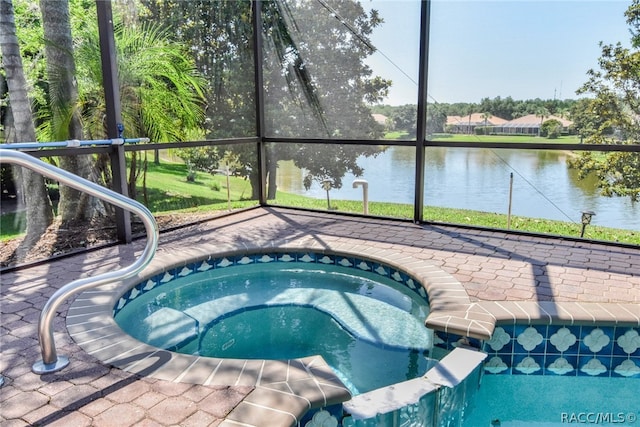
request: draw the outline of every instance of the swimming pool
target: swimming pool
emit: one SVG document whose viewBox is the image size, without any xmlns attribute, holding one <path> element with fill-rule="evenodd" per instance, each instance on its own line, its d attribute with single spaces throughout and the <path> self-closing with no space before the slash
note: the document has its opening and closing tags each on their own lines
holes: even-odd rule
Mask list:
<svg viewBox="0 0 640 427">
<path fill-rule="evenodd" d="M 610 377 L 606 378 L 549 376 L 537 375 L 487 375 L 482 378 L 482 382 L 468 417 L 462 427 L 490 426 L 513 427 L 556 426 L 560 427 L 569 424 L 625 425 L 638 425 L 640 414 L 640 381 L 635 379 Z"/>
<path fill-rule="evenodd" d="M 430 357 L 433 333 L 423 325 L 428 312 L 428 303 L 420 293 L 404 284 L 410 278 L 395 271 L 396 279 L 362 268 L 352 268 L 356 261 L 348 261 L 352 266 L 332 265 L 290 260 L 286 262 L 245 263 L 229 268 L 224 261 L 217 262 L 219 267 L 172 280 L 170 286 L 161 286 L 161 281 L 136 287 L 124 298 L 127 302 L 116 309 L 115 320 L 128 333 L 137 339 L 160 348 L 197 356 L 242 359 L 293 359 L 320 354 L 354 395 L 423 375 L 434 364 Z M 384 266 L 377 265 L 371 267 L 386 271 Z"/>
</svg>

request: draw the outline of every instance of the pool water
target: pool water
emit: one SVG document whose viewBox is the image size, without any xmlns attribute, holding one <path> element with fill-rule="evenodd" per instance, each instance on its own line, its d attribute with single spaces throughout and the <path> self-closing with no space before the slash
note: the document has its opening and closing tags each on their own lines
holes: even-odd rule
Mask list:
<svg viewBox="0 0 640 427">
<path fill-rule="evenodd" d="M 428 350 L 411 350 L 403 348 L 385 347 L 379 344 L 356 338 L 345 329 L 330 315 L 310 307 L 289 305 L 281 306 L 261 307 L 240 312 L 214 323 L 201 338 L 198 350 L 193 342 L 177 351 L 203 355 L 230 358 L 244 358 L 248 356 L 258 356 L 262 359 L 293 359 L 317 354 L 321 354 L 343 382 L 353 394 L 371 390 L 423 375 L 431 365 Z M 269 329 L 264 328 L 264 324 L 269 324 Z"/>
<path fill-rule="evenodd" d="M 640 381 L 633 378 L 601 377 L 589 377 L 579 376 L 569 377 L 545 375 L 485 375 L 463 426 L 467 427 L 488 426 L 515 427 L 540 427 L 563 426 L 570 424 L 615 425 L 640 425 Z"/>
<path fill-rule="evenodd" d="M 428 305 L 418 294 L 391 279 L 369 272 L 360 272 L 333 265 L 323 266 L 286 263 L 272 264 L 237 266 L 198 273 L 170 281 L 168 285 L 158 286 L 127 303 L 116 315 L 116 322 L 133 337 L 158 347 L 189 354 L 212 357 L 258 359 L 291 359 L 321 354 L 354 395 L 420 376 L 433 365 L 430 355 L 433 334 L 423 323 L 428 313 Z"/>
</svg>

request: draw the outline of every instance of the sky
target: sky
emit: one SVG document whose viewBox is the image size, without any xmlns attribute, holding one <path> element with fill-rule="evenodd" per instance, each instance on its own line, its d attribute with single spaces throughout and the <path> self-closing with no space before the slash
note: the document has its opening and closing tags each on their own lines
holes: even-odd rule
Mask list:
<svg viewBox="0 0 640 427">
<path fill-rule="evenodd" d="M 630 45 L 629 27 L 626 23 L 624 13 L 630 4 L 631 0 L 497 0 L 433 0 L 431 7 L 431 27 L 429 47 L 429 101 L 442 103 L 465 102 L 480 102 L 481 98 L 510 97 L 516 100 L 535 99 L 577 99 L 575 92 L 587 80 L 586 71 L 595 67 L 602 52 L 598 43 Z M 383 103 L 392 105 L 413 104 L 417 103 L 418 43 L 420 12 L 420 1 L 408 0 L 361 0 L 364 9 L 377 9 L 386 21 L 375 29 L 371 38 L 378 51 L 367 60 L 375 74 L 394 81 L 389 98 Z"/>
</svg>

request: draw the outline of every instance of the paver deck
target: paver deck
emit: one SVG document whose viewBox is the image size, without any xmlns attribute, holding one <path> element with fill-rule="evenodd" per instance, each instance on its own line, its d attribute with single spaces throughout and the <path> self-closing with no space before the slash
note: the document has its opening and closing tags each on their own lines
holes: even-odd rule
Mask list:
<svg viewBox="0 0 640 427">
<path fill-rule="evenodd" d="M 331 247 L 358 248 L 364 245 L 375 250 L 405 254 L 440 268 L 462 284 L 471 302 L 517 309 L 533 303 L 540 303 L 542 307 L 561 302 L 577 302 L 593 312 L 610 313 L 612 307 L 631 307 L 631 319 L 640 303 L 640 248 L 627 248 L 595 243 L 435 225 L 423 225 L 369 218 L 358 218 L 274 208 L 258 208 L 167 233 L 161 235 L 159 253 L 169 253 L 202 245 Z M 57 352 L 70 357 L 71 365 L 58 373 L 40 376 L 31 373 L 31 366 L 40 356 L 37 335 L 38 318 L 42 307 L 55 290 L 74 279 L 107 271 L 129 264 L 144 246 L 144 239 L 131 244 L 106 248 L 17 270 L 4 272 L 1 277 L 0 373 L 4 376 L 5 384 L 0 390 L 0 422 L 3 426 L 36 425 L 94 426 L 237 425 L 225 420 L 229 413 L 251 403 L 251 398 L 240 404 L 255 389 L 251 386 L 209 386 L 168 381 L 131 374 L 106 365 L 89 355 L 72 340 L 66 329 L 65 317 L 69 305 L 64 305 L 55 322 Z"/>
</svg>

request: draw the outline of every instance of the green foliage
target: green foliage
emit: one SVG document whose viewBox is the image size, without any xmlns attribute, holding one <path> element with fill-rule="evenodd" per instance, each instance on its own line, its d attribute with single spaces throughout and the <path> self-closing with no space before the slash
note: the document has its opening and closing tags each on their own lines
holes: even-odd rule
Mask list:
<svg viewBox="0 0 640 427">
<path fill-rule="evenodd" d="M 357 1 L 301 2 L 267 1 L 262 3 L 264 47 L 264 78 L 266 119 L 264 128 L 269 136 L 292 137 L 383 138 L 383 129 L 372 119 L 369 104 L 379 102 L 387 93 L 391 82 L 374 75 L 364 61 L 373 52 L 368 37 L 382 21 L 375 10 L 367 13 Z M 141 0 L 144 7 L 139 17 L 162 23 L 175 40 L 189 47 L 203 76 L 210 82 L 211 91 L 207 93 L 206 136 L 212 138 L 252 136 L 256 133 L 255 120 L 251 2 L 228 1 L 204 2 L 186 2 L 178 0 Z M 333 154 L 320 158 L 317 147 L 297 145 L 270 147 L 267 163 L 269 180 L 274 183 L 278 160 L 292 160 L 308 173 L 307 180 L 332 179 L 337 186 L 345 172 L 359 174 L 356 157 L 373 155 L 380 150 L 374 147 L 340 147 Z M 237 175 L 250 176 L 253 196 L 257 197 L 259 183 L 257 158 L 254 146 L 248 144 L 230 148 L 238 157 Z M 215 167 L 221 156 L 216 150 L 203 149 L 186 153 L 185 161 L 199 170 Z M 269 186 L 273 197 L 274 184 Z"/>
<path fill-rule="evenodd" d="M 415 138 L 416 134 L 416 129 L 417 105 L 402 105 L 404 106 L 391 107 L 388 112 L 387 116 L 391 123 L 391 130 L 408 133 L 408 136 Z"/>
<path fill-rule="evenodd" d="M 149 136 L 154 142 L 183 141 L 202 125 L 204 120 L 204 96 L 206 84 L 195 68 L 194 63 L 185 47 L 170 41 L 169 34 L 158 26 L 152 23 L 133 28 L 118 23 L 115 27 L 115 33 L 123 124 L 127 136 Z M 81 40 L 76 49 L 79 85 L 83 102 L 86 128 L 90 129 L 93 136 L 98 138 L 102 125 L 103 110 L 101 81 L 102 75 L 96 22 L 91 21 L 83 29 Z"/>
<path fill-rule="evenodd" d="M 596 114 L 595 99 L 584 98 L 577 101 L 572 107 L 570 111 L 570 115 L 573 122 L 572 128 L 572 132 L 584 138 L 589 136 L 591 142 L 595 139 L 594 135 L 598 134 L 606 136 L 612 136 L 614 131 L 607 119 Z"/>
<path fill-rule="evenodd" d="M 555 119 L 551 119 L 543 122 L 540 128 L 540 136 L 545 137 L 549 139 L 557 139 L 561 134 L 563 126 L 561 122 Z"/>
<path fill-rule="evenodd" d="M 146 182 L 148 195 L 147 207 L 155 214 L 159 214 L 184 210 L 189 212 L 222 209 L 227 209 L 227 189 L 226 178 L 222 175 L 200 174 L 197 180 L 191 182 L 187 180 L 187 167 L 183 164 L 164 161 L 159 165 L 149 163 Z M 237 177 L 230 177 L 229 193 L 233 208 L 256 205 L 255 200 L 251 200 L 251 192 L 249 183 L 245 179 Z"/>
<path fill-rule="evenodd" d="M 251 136 L 255 135 L 255 97 L 251 14 L 252 2 L 246 1 L 194 1 L 172 0 L 141 0 L 141 6 L 138 10 L 140 21 L 149 21 L 159 23 L 171 41 L 184 47 L 195 62 L 195 67 L 208 85 L 206 93 L 206 120 L 203 124 L 206 138 L 221 138 Z"/>
<path fill-rule="evenodd" d="M 477 126 L 474 129 L 474 133 L 477 135 L 486 135 L 490 133 L 492 129 L 491 127 Z"/>
<path fill-rule="evenodd" d="M 115 34 L 123 120 L 125 128 L 125 136 L 147 136 L 156 141 L 183 141 L 204 123 L 204 96 L 207 84 L 196 71 L 190 53 L 181 45 L 170 41 L 169 34 L 153 23 L 136 26 L 122 26 L 122 16 L 115 14 Z M 74 42 L 77 85 L 80 99 L 79 106 L 83 119 L 83 131 L 86 138 L 99 139 L 105 137 L 104 126 L 105 109 L 98 33 L 95 6 L 95 2 L 87 0 L 70 0 L 71 25 Z M 51 125 L 52 114 L 49 99 L 44 53 L 44 41 L 40 11 L 37 3 L 24 0 L 15 0 L 15 14 L 24 65 L 30 89 L 29 95 L 34 101 L 34 113 L 37 119 L 40 140 L 55 140 L 54 129 Z"/>
<path fill-rule="evenodd" d="M 19 213 L 11 212 L 0 215 L 0 241 L 9 240 L 18 237 L 22 236 L 26 231 L 26 215 L 23 213 Z"/>
<path fill-rule="evenodd" d="M 33 103 L 34 115 L 37 117 L 38 106 L 43 106 L 47 105 L 46 62 L 43 60 L 44 56 L 44 38 L 41 13 L 37 3 L 29 0 L 13 0 L 15 24 L 17 36 L 19 41 L 23 64 L 23 69 L 29 90 L 29 96 Z"/>
<path fill-rule="evenodd" d="M 182 149 L 177 152 L 177 156 L 183 160 L 187 166 L 189 174 L 196 170 L 211 173 L 216 169 L 221 157 L 220 149 L 216 146 L 211 147 L 197 147 Z"/>
<path fill-rule="evenodd" d="M 382 137 L 382 130 L 372 118 L 369 105 L 380 101 L 387 95 L 391 82 L 374 75 L 365 61 L 375 50 L 369 39 L 375 27 L 383 22 L 375 10 L 367 13 L 357 1 L 297 2 L 267 1 L 263 15 L 265 22 L 265 90 L 268 95 L 265 100 L 267 136 L 322 138 L 359 138 L 378 139 Z M 301 75 L 301 69 L 309 73 L 308 77 Z"/>
<path fill-rule="evenodd" d="M 540 139 L 535 135 L 502 135 L 498 134 L 492 135 L 476 135 L 454 134 L 440 134 L 434 135 L 434 139 L 452 138 L 461 142 L 472 142 L 485 143 L 494 142 L 505 143 L 503 142 L 512 143 L 534 143 L 532 144 L 540 143 Z M 563 135 L 552 142 L 557 143 L 565 143 L 569 144 L 574 143 L 579 143 L 579 138 L 574 135 Z"/>
<path fill-rule="evenodd" d="M 595 96 L 592 100 L 586 101 L 587 111 L 582 114 L 578 123 L 580 134 L 585 136 L 585 142 L 599 144 L 624 144 L 640 142 L 640 0 L 634 0 L 625 13 L 630 28 L 632 49 L 626 48 L 619 42 L 614 45 L 601 43 L 601 56 L 598 62 L 599 68 L 588 70 L 588 80 L 577 92 L 583 94 L 589 93 Z M 627 196 L 636 201 L 640 198 L 640 153 L 629 153 L 619 152 L 597 157 L 585 151 L 579 158 L 569 161 L 572 167 L 579 169 L 581 177 L 593 172 L 599 177 L 599 184 L 603 194 L 609 196 Z"/>
<path fill-rule="evenodd" d="M 507 120 L 511 120 L 523 116 L 531 114 L 538 114 L 542 111 L 546 111 L 545 116 L 551 115 L 564 116 L 569 112 L 571 108 L 577 101 L 568 99 L 565 100 L 553 99 L 544 100 L 539 98 L 526 100 L 515 100 L 510 97 L 503 98 L 499 96 L 492 99 L 488 98 L 484 98 L 478 103 L 467 103 L 437 104 L 443 109 L 445 116 L 450 115 L 464 116 L 476 112 L 481 112 L 490 116 L 495 116 Z"/>
<path fill-rule="evenodd" d="M 636 153 L 620 152 L 595 155 L 591 152 L 583 152 L 581 155 L 569 161 L 569 165 L 578 170 L 579 177 L 583 179 L 591 174 L 595 174 L 598 178 L 598 186 L 601 190 L 602 194 L 606 196 L 625 196 L 636 202 L 640 200 L 640 153 Z"/>
</svg>

